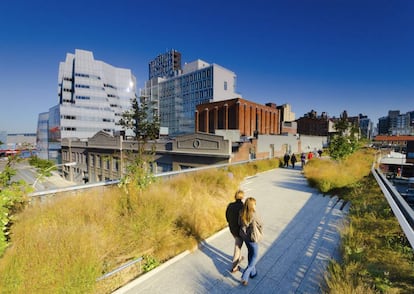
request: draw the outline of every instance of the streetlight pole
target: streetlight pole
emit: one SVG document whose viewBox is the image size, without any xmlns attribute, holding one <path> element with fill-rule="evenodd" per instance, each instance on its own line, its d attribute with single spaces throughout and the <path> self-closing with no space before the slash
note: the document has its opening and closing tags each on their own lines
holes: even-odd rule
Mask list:
<svg viewBox="0 0 414 294">
<path fill-rule="evenodd" d="M 34 189 L 39 180 L 43 177 L 45 173 L 53 169 L 54 168 L 61 166 L 73 166 L 77 164 L 76 162 L 68 162 L 70 163 L 58 164 L 54 165 L 48 168 L 43 171 L 42 172 L 36 179 L 32 185 L 32 186 Z"/>
</svg>

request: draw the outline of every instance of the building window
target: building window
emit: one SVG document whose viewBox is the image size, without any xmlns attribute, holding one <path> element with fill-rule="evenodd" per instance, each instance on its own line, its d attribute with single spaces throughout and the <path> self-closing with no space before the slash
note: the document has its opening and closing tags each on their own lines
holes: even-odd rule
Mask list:
<svg viewBox="0 0 414 294">
<path fill-rule="evenodd" d="M 224 84 L 224 90 L 227 91 L 227 81 L 225 81 Z"/>
<path fill-rule="evenodd" d="M 66 115 L 62 115 L 64 116 L 61 116 L 61 118 L 69 120 L 74 120 L 77 118 L 74 116 Z"/>
</svg>

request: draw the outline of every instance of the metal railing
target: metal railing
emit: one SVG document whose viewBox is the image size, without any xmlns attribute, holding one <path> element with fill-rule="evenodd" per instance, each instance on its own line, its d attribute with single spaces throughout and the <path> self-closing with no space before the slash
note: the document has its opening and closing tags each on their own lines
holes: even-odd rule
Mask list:
<svg viewBox="0 0 414 294">
<path fill-rule="evenodd" d="M 65 192 L 76 192 L 80 190 L 95 188 L 110 186 L 120 183 L 120 180 L 111 180 L 102 182 L 92 183 L 77 185 L 61 188 L 52 189 L 48 190 L 35 192 L 28 195 L 30 197 L 43 197 Z M 230 166 L 243 164 L 254 161 L 256 160 L 245 160 L 247 161 L 242 161 L 234 163 L 214 165 L 204 166 L 203 167 L 191 168 L 178 171 L 174 171 L 156 174 L 153 175 L 156 177 L 165 178 L 172 177 L 177 175 L 205 170 L 216 168 L 224 168 Z"/>
<path fill-rule="evenodd" d="M 393 185 L 388 180 L 385 175 L 373 167 L 372 168 L 372 173 L 386 198 L 391 208 L 406 236 L 413 249 L 414 249 L 414 211 L 408 204 Z"/>
<path fill-rule="evenodd" d="M 141 271 L 141 263 L 143 259 L 143 257 L 139 257 L 121 266 L 110 272 L 105 274 L 97 279 L 96 280 L 96 281 L 100 281 L 109 277 L 115 274 L 116 274 L 124 269 L 129 267 L 139 262 L 140 273 Z"/>
<path fill-rule="evenodd" d="M 120 180 L 114 180 L 110 181 L 85 184 L 50 190 L 35 192 L 28 195 L 31 197 L 45 197 L 47 196 L 65 192 L 75 192 L 81 190 L 95 188 L 110 186 L 112 185 L 119 184 Z M 200 168 L 194 168 L 177 171 L 168 172 L 156 174 L 153 176 L 158 177 L 171 177 L 182 174 L 187 173 L 194 172 L 216 168 L 224 168 L 230 166 L 243 164 L 254 161 L 252 160 L 245 161 L 241 161 L 236 163 L 215 165 L 199 167 Z M 105 274 L 96 280 L 99 281 L 107 278 L 139 262 L 141 267 L 141 263 L 144 257 L 139 257 L 122 265 L 114 270 L 110 272 Z"/>
</svg>

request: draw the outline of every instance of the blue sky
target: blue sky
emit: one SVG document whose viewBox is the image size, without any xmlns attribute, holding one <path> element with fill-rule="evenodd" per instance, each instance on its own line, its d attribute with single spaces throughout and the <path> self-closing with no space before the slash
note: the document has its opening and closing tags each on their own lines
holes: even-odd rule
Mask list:
<svg viewBox="0 0 414 294">
<path fill-rule="evenodd" d="M 38 115 L 58 103 L 57 91 L 59 62 L 64 61 L 67 53 L 74 53 L 75 49 L 91 50 L 96 58 L 117 67 L 129 68 L 137 78 L 138 87 L 142 87 L 148 76 L 148 61 L 172 48 L 182 52 L 182 62 L 189 62 L 199 58 L 210 63 L 215 63 L 234 71 L 237 76 L 237 90 L 245 99 L 259 103 L 291 104 L 297 119 L 313 109 L 320 113 L 324 111 L 331 116 L 337 116 L 346 109 L 349 115 L 367 114 L 376 124 L 379 117 L 386 116 L 389 110 L 399 110 L 403 113 L 414 110 L 414 0 L 320 0 L 226 1 L 166 0 L 150 1 L 116 0 L 29 1 L 14 0 L 0 2 L 0 129 L 10 132 L 35 132 Z"/>
</svg>

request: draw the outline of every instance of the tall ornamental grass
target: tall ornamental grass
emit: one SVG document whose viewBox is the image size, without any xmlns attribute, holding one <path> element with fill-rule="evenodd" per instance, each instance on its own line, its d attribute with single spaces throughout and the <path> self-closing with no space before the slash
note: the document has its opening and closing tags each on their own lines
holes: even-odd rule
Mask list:
<svg viewBox="0 0 414 294">
<path fill-rule="evenodd" d="M 414 258 L 413 251 L 394 214 L 372 175 L 368 175 L 351 188 L 341 189 L 342 197 L 351 202 L 349 214 L 348 225 L 344 227 L 341 233 L 342 237 L 342 242 L 341 246 L 342 258 L 341 262 L 331 262 L 327 279 L 327 284 L 331 293 L 414 293 Z"/>
<path fill-rule="evenodd" d="M 318 188 L 321 192 L 334 194 L 351 203 L 348 218 L 341 231 L 341 253 L 342 257 L 339 262 L 332 261 L 326 275 L 327 292 L 337 294 L 350 293 L 354 294 L 377 293 L 414 293 L 414 257 L 412 249 L 388 203 L 370 171 L 374 157 L 374 150 L 361 149 L 340 162 L 328 159 L 313 159 L 305 167 L 304 172 L 310 184 Z"/>
<path fill-rule="evenodd" d="M 140 190 L 135 186 L 129 186 L 125 189 L 116 187 L 107 188 L 101 191 L 85 192 L 75 196 L 55 196 L 42 203 L 34 203 L 18 215 L 11 231 L 11 244 L 0 261 L 0 293 L 109 293 L 140 274 L 188 249 L 193 250 L 199 241 L 205 239 L 226 226 L 225 211 L 228 202 L 233 201 L 235 192 L 244 178 L 255 173 L 278 167 L 280 160 L 274 159 L 233 166 L 226 169 L 213 169 L 200 172 L 183 174 L 169 179 L 160 179 L 144 190 Z M 133 266 L 109 278 L 99 281 L 98 278 L 123 264 L 140 256 L 145 258 L 140 266 Z"/>
<path fill-rule="evenodd" d="M 310 185 L 320 190 L 321 192 L 326 193 L 333 190 L 351 186 L 370 173 L 370 170 L 374 160 L 375 151 L 371 149 L 360 149 L 360 150 L 347 157 L 348 158 L 339 161 L 328 159 L 315 158 L 309 161 L 304 168 L 304 173 Z"/>
</svg>

